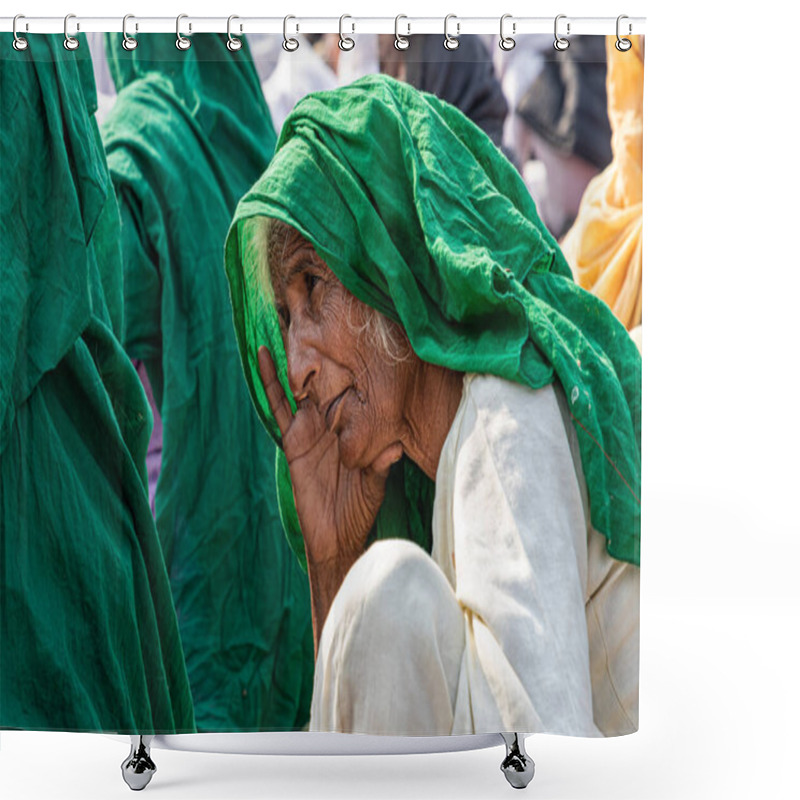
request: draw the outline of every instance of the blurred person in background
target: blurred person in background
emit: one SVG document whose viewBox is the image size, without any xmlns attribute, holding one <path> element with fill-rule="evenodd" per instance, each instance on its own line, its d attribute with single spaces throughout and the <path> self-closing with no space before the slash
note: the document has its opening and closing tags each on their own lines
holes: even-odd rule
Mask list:
<svg viewBox="0 0 800 800">
<path fill-rule="evenodd" d="M 348 84 L 364 75 L 382 72 L 431 93 L 455 106 L 482 128 L 498 147 L 503 146 L 503 130 L 509 108 L 496 75 L 492 59 L 481 37 L 475 36 L 461 37 L 459 48 L 451 52 L 443 48 L 441 36 L 434 35 L 416 35 L 409 37 L 409 47 L 399 52 L 394 46 L 394 35 L 361 34 L 355 37 L 356 45 L 352 50 L 344 52 L 338 47 L 340 39 L 338 33 L 311 37 L 298 34 L 299 48 L 293 52 L 279 51 L 274 72 L 261 84 L 278 131 L 296 103 L 307 94 Z M 506 148 L 506 154 L 514 160 L 513 153 Z"/>
<path fill-rule="evenodd" d="M 308 588 L 282 534 L 273 479 L 276 447 L 262 431 L 242 378 L 222 260 L 225 236 L 238 200 L 269 164 L 276 136 L 246 41 L 238 52 L 229 52 L 224 35 L 204 34 L 193 37 L 191 49 L 178 52 L 172 34 L 142 34 L 132 53 L 120 48 L 118 35 L 106 35 L 106 55 L 118 94 L 101 130 L 122 220 L 123 293 L 123 344 L 129 356 L 142 362 L 163 427 L 162 457 L 155 495 L 155 516 L 175 602 L 199 731 L 300 729 L 308 719 L 313 657 Z"/>
<path fill-rule="evenodd" d="M 562 248 L 577 282 L 603 299 L 629 331 L 641 350 L 642 292 L 642 198 L 644 37 L 631 36 L 632 48 L 622 52 L 616 48 L 616 37 L 607 37 L 608 71 L 607 85 L 608 113 L 613 133 L 611 143 L 613 159 L 606 169 L 591 181 L 583 196 L 577 218 L 562 242 Z"/>
<path fill-rule="evenodd" d="M 515 111 L 528 128 L 527 138 L 521 137 L 522 151 L 518 154 L 524 177 L 545 223 L 556 238 L 560 239 L 572 223 L 587 185 L 611 160 L 610 138 L 611 134 L 606 108 L 606 60 L 604 39 L 592 36 L 571 37 L 569 49 L 550 55 L 539 74 L 519 101 Z"/>
</svg>

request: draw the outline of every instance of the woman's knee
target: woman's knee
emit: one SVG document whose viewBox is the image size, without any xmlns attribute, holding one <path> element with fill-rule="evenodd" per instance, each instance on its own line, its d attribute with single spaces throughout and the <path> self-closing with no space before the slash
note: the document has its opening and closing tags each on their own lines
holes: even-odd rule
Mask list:
<svg viewBox="0 0 800 800">
<path fill-rule="evenodd" d="M 373 544 L 350 570 L 332 605 L 324 627 L 318 655 L 312 715 L 313 728 L 379 733 L 449 733 L 464 649 L 464 616 L 450 584 L 434 560 L 418 546 L 403 540 L 385 540 Z"/>
<path fill-rule="evenodd" d="M 362 609 L 371 609 L 373 613 L 386 618 L 386 623 L 395 620 L 399 622 L 422 613 L 430 613 L 432 608 L 451 599 L 453 591 L 439 567 L 427 553 L 417 545 L 405 540 L 391 539 L 375 542 L 352 568 L 345 581 L 347 599 L 352 602 L 348 595 L 353 594 Z"/>
<path fill-rule="evenodd" d="M 430 645 L 429 639 L 452 638 L 454 626 L 461 628 L 461 611 L 452 588 L 439 567 L 422 548 L 406 540 L 393 539 L 377 541 L 361 556 L 348 573 L 331 607 L 325 629 L 331 628 L 330 635 L 335 636 L 346 649 L 361 648 L 368 642 L 370 648 L 387 648 L 392 651 Z"/>
</svg>

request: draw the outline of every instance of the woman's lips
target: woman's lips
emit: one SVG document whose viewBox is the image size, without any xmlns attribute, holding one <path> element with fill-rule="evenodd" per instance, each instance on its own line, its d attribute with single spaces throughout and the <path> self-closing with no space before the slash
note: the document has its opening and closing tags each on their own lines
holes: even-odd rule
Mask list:
<svg viewBox="0 0 800 800">
<path fill-rule="evenodd" d="M 325 414 L 326 426 L 329 431 L 333 430 L 337 421 L 337 411 L 341 405 L 341 401 L 349 390 L 349 387 L 332 400 L 329 405 Z"/>
</svg>

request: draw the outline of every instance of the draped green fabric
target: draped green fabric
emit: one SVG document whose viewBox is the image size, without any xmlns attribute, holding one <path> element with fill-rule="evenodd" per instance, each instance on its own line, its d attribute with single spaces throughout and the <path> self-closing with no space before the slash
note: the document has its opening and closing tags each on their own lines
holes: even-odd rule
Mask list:
<svg viewBox="0 0 800 800">
<path fill-rule="evenodd" d="M 0 35 L 0 469 L 0 727 L 51 730 L 177 733 L 195 731 L 191 694 L 163 555 L 148 504 L 143 463 L 152 420 L 141 384 L 118 339 L 122 324 L 119 216 L 95 120 L 96 97 L 88 46 L 82 35 L 78 52 L 66 52 L 62 36 L 31 36 L 28 51 L 15 52 L 10 33 Z"/>
<path fill-rule="evenodd" d="M 124 346 L 131 357 L 144 361 L 163 422 L 162 465 L 155 496 L 156 524 L 163 546 L 182 637 L 199 730 L 292 730 L 308 721 L 314 662 L 308 582 L 286 544 L 279 516 L 275 484 L 275 444 L 264 434 L 242 378 L 223 263 L 224 240 L 237 202 L 267 166 L 274 150 L 275 134 L 247 45 L 233 55 L 225 47 L 226 36 L 210 34 L 194 37 L 189 51 L 177 51 L 172 34 L 138 36 L 139 46 L 130 53 L 121 48 L 117 34 L 106 38 L 106 54 L 119 94 L 102 129 L 110 170 L 121 209 L 124 268 Z"/>
<path fill-rule="evenodd" d="M 611 556 L 639 564 L 641 358 L 632 340 L 604 303 L 575 285 L 559 247 L 537 216 L 536 207 L 518 173 L 488 138 L 456 108 L 385 76 L 368 76 L 347 87 L 306 96 L 286 119 L 270 167 L 240 203 L 226 243 L 226 265 L 241 356 L 250 390 L 269 431 L 279 438 L 258 375 L 257 347 L 268 345 L 287 394 L 286 363 L 275 310 L 264 277 L 264 217 L 278 218 L 299 230 L 352 294 L 402 325 L 421 359 L 461 371 L 489 373 L 536 388 L 558 380 L 563 386 L 577 431 L 594 527 L 605 535 Z M 424 539 L 419 511 L 430 512 L 430 502 L 419 502 L 420 494 L 433 495 L 419 469 L 406 461 L 403 485 L 410 538 Z M 283 519 L 296 554 L 301 555 L 302 543 L 290 491 L 283 490 Z M 396 496 L 384 502 L 399 505 Z"/>
</svg>

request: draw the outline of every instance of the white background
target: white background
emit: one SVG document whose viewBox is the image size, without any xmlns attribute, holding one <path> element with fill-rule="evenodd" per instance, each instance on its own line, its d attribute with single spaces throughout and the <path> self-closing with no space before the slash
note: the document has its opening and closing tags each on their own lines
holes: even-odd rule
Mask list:
<svg viewBox="0 0 800 800">
<path fill-rule="evenodd" d="M 800 700 L 797 661 L 800 622 L 798 488 L 798 289 L 798 135 L 795 120 L 800 22 L 797 4 L 672 2 L 663 4 L 594 2 L 493 4 L 474 0 L 408 0 L 391 5 L 351 0 L 344 6 L 301 0 L 280 4 L 238 0 L 230 8 L 217 0 L 140 0 L 127 6 L 118 0 L 21 0 L 3 13 L 107 15 L 316 15 L 499 15 L 647 16 L 645 139 L 643 540 L 641 713 L 639 734 L 614 740 L 582 740 L 543 736 L 527 740 L 538 774 L 526 793 L 541 799 L 797 798 Z M 479 752 L 420 756 L 325 758 L 208 755 L 154 751 L 159 770 L 146 792 L 154 798 L 486 798 L 511 796 L 498 767 L 503 753 L 500 747 Z M 106 798 L 130 796 L 118 772 L 128 745 L 98 735 L 3 732 L 0 744 L 0 795 L 4 798 Z"/>
</svg>

